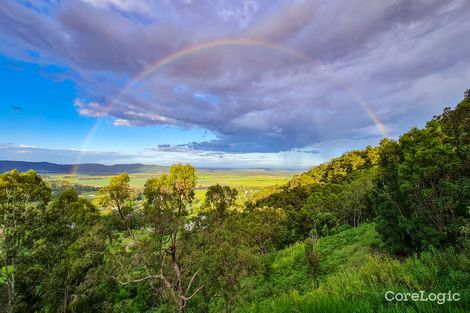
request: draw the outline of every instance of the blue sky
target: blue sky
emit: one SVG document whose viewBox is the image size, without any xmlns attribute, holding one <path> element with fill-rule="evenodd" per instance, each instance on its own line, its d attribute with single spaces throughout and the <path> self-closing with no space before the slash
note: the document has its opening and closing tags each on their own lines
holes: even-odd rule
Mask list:
<svg viewBox="0 0 470 313">
<path fill-rule="evenodd" d="M 199 128 L 179 128 L 165 125 L 141 127 L 115 127 L 111 120 L 102 119 L 100 123 L 97 119 L 79 115 L 74 104 L 77 93 L 76 86 L 72 80 L 58 80 L 48 75 L 65 70 L 54 67 L 44 67 L 29 63 L 19 61 L 3 56 L 1 60 L 0 80 L 2 87 L 2 97 L 0 133 L 0 141 L 4 143 L 16 143 L 29 146 L 37 146 L 53 149 L 76 149 L 83 148 L 93 150 L 121 151 L 127 153 L 136 153 L 157 144 L 183 144 L 189 141 L 203 140 L 210 136 L 207 131 Z M 86 144 L 86 138 L 98 121 L 99 126 L 90 142 Z"/>
<path fill-rule="evenodd" d="M 377 144 L 385 136 L 396 138 L 412 126 L 421 126 L 445 107 L 457 104 L 470 80 L 470 42 L 466 38 L 470 30 L 470 3 L 464 0 L 436 1 L 331 1 L 183 0 L 165 1 L 73 0 L 6 0 L 0 8 L 0 159 L 71 163 L 78 162 L 170 164 L 176 162 L 191 162 L 198 166 L 305 168 L 339 155 L 348 150 Z"/>
</svg>

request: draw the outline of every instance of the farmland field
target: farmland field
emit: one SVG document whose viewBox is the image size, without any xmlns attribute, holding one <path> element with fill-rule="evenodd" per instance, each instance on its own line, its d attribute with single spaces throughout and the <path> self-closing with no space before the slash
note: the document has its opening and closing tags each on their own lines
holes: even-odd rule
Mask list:
<svg viewBox="0 0 470 313">
<path fill-rule="evenodd" d="M 196 200 L 200 200 L 204 199 L 205 190 L 212 185 L 219 184 L 237 188 L 241 198 L 265 187 L 276 185 L 281 185 L 287 182 L 297 172 L 289 171 L 281 171 L 256 169 L 258 170 L 199 170 L 197 176 Z M 88 186 L 100 188 L 109 184 L 111 175 L 79 175 L 77 176 L 69 174 L 49 174 L 44 176 L 45 180 L 51 183 L 60 183 L 77 184 L 83 186 Z M 164 173 L 137 173 L 135 174 L 130 174 L 130 185 L 138 191 L 143 190 L 146 181 L 150 178 L 159 176 Z M 85 191 L 80 193 L 92 198 L 96 195 L 97 191 Z"/>
</svg>

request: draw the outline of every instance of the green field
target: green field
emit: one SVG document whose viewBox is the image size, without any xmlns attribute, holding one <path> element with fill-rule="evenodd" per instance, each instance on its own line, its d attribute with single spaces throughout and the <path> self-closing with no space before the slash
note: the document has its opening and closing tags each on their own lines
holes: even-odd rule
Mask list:
<svg viewBox="0 0 470 313">
<path fill-rule="evenodd" d="M 242 201 L 250 194 L 268 186 L 284 184 L 296 174 L 296 172 L 288 171 L 260 170 L 200 170 L 197 172 L 198 180 L 197 178 L 196 200 L 200 201 L 204 199 L 205 190 L 212 185 L 219 184 L 237 188 L 239 191 L 239 200 Z M 77 184 L 85 186 L 102 187 L 108 185 L 112 176 L 99 175 L 95 176 L 91 175 L 80 175 L 76 176 L 68 174 L 51 174 L 44 177 L 47 182 L 66 182 L 70 184 Z M 142 191 L 147 179 L 159 176 L 163 173 L 139 173 L 135 174 L 130 174 L 130 184 L 138 191 Z M 97 192 L 89 191 L 81 193 L 93 199 Z"/>
</svg>

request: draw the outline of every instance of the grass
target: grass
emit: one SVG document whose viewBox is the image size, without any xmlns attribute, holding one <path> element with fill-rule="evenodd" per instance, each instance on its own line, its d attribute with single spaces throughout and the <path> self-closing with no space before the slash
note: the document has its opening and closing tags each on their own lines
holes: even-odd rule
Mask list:
<svg viewBox="0 0 470 313">
<path fill-rule="evenodd" d="M 322 238 L 317 243 L 315 248 L 320 256 L 320 270 L 314 277 L 309 275 L 303 243 L 298 243 L 269 256 L 271 267 L 262 275 L 244 280 L 241 296 L 235 312 L 271 313 L 298 312 L 379 312 L 396 313 L 467 312 L 470 305 L 470 249 L 438 251 L 434 250 L 403 260 L 398 260 L 374 249 L 381 243 L 372 223 L 353 229 L 346 230 L 338 234 Z M 434 302 L 389 302 L 384 299 L 384 294 L 389 290 L 396 292 L 419 292 L 420 290 L 437 293 L 450 291 L 460 293 L 461 301 L 442 304 Z"/>
<path fill-rule="evenodd" d="M 207 187 L 217 183 L 230 186 L 240 186 L 263 187 L 275 184 L 282 184 L 287 182 L 296 173 L 288 171 L 248 170 L 198 170 L 197 173 L 198 178 L 197 182 L 199 187 Z M 108 184 L 112 175 L 80 175 L 76 176 L 68 174 L 51 174 L 44 177 L 48 181 L 59 180 L 63 180 L 84 185 L 100 187 L 104 186 Z M 134 187 L 143 187 L 148 178 L 157 177 L 162 173 L 138 173 L 136 174 L 130 174 L 130 184 Z"/>
<path fill-rule="evenodd" d="M 239 197 L 240 203 L 246 200 L 247 196 L 261 189 L 269 186 L 285 184 L 296 173 L 287 171 L 250 170 L 199 170 L 197 173 L 198 178 L 197 180 L 196 201 L 201 203 L 204 199 L 205 192 L 208 186 L 217 184 L 226 185 L 239 190 Z M 53 182 L 66 181 L 72 184 L 78 184 L 87 186 L 100 187 L 106 186 L 110 181 L 111 176 L 99 176 L 83 175 L 75 176 L 68 174 L 52 174 L 44 177 L 46 181 Z M 136 174 L 130 174 L 130 185 L 138 190 L 142 190 L 147 179 L 160 175 L 161 173 L 140 173 Z M 91 198 L 98 193 L 97 192 L 88 192 L 83 194 Z"/>
<path fill-rule="evenodd" d="M 293 292 L 298 292 L 302 293 L 311 290 L 317 286 L 319 280 L 331 274 L 339 271 L 343 268 L 351 268 L 363 263 L 371 252 L 371 247 L 376 244 L 379 239 L 373 224 L 368 224 L 357 228 L 347 230 L 335 235 L 321 238 L 317 241 L 315 249 L 320 256 L 320 274 L 316 277 L 312 277 L 309 273 L 309 266 L 306 260 L 304 243 L 300 242 L 286 248 L 266 257 L 266 268 L 263 275 L 249 278 L 243 282 L 241 294 L 242 302 L 260 302 L 261 300 L 274 299 L 286 293 Z"/>
</svg>

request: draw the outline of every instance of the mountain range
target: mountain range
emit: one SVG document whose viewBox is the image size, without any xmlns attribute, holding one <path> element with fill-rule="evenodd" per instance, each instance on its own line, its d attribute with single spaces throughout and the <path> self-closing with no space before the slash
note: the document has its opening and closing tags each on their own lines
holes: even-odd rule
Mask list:
<svg viewBox="0 0 470 313">
<path fill-rule="evenodd" d="M 32 169 L 39 173 L 49 173 L 53 174 L 58 173 L 72 173 L 92 175 L 114 175 L 122 172 L 135 173 L 149 173 L 166 172 L 169 167 L 156 165 L 146 165 L 137 163 L 133 164 L 123 164 L 107 165 L 94 163 L 74 164 L 61 164 L 46 162 L 11 161 L 7 160 L 0 160 L 0 173 L 16 169 L 21 172 L 27 171 Z"/>
</svg>

